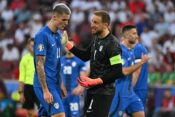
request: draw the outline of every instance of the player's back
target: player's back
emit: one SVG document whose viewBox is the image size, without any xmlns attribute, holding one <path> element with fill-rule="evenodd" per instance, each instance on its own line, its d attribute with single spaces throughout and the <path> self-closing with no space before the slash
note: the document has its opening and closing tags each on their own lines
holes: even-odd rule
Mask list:
<svg viewBox="0 0 175 117">
<path fill-rule="evenodd" d="M 147 90 L 147 86 L 148 74 L 148 63 L 144 63 L 146 64 L 142 65 L 138 80 L 137 81 L 134 87 L 134 90 Z M 142 54 L 147 54 L 147 50 L 146 49 L 142 44 L 138 43 L 134 48 L 135 62 L 136 63 L 140 61 L 141 59 Z"/>
<path fill-rule="evenodd" d="M 35 38 L 34 41 L 34 61 L 35 69 L 36 69 L 36 56 L 45 56 L 45 60 L 44 67 L 46 77 L 46 81 L 48 85 L 49 86 L 53 86 L 51 85 L 56 84 L 58 83 L 58 79 L 59 73 L 58 73 L 60 65 L 60 52 L 61 48 L 60 37 L 61 37 L 59 33 L 54 33 L 50 30 L 48 26 L 45 26 L 37 33 Z M 40 87 L 40 82 L 39 84 L 38 76 L 36 70 L 35 70 L 35 73 L 34 78 L 35 76 L 34 82 L 34 86 L 36 87 Z"/>
</svg>

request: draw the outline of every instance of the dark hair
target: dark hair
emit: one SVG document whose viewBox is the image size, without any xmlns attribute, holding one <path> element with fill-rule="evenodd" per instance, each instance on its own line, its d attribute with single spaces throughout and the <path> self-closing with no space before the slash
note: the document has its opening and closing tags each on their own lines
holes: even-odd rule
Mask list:
<svg viewBox="0 0 175 117">
<path fill-rule="evenodd" d="M 131 30 L 132 29 L 137 27 L 133 25 L 127 25 L 123 27 L 122 30 L 122 34 L 126 32 L 127 31 Z"/>
<path fill-rule="evenodd" d="M 103 23 L 107 23 L 110 24 L 110 17 L 108 12 L 104 10 L 99 10 L 101 11 L 95 11 L 94 14 L 101 17 Z"/>
<path fill-rule="evenodd" d="M 66 4 L 60 3 L 59 4 L 55 4 L 53 7 L 53 13 L 64 14 L 70 15 L 71 14 L 71 10 L 70 9 Z"/>
</svg>

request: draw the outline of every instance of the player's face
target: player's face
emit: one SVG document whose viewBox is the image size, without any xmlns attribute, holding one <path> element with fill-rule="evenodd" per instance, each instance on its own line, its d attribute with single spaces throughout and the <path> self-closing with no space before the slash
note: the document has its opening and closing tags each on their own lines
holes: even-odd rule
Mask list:
<svg viewBox="0 0 175 117">
<path fill-rule="evenodd" d="M 99 16 L 94 15 L 92 18 L 91 25 L 91 31 L 93 35 L 101 34 L 103 31 L 104 27 L 104 23 L 102 21 L 101 17 Z"/>
<path fill-rule="evenodd" d="M 31 53 L 33 53 L 33 49 L 34 43 L 33 41 L 30 41 L 27 46 L 28 47 L 28 51 Z"/>
<path fill-rule="evenodd" d="M 55 15 L 54 22 L 55 20 L 55 26 L 59 29 L 63 30 L 68 24 L 69 18 L 70 20 L 70 15 L 64 14 L 60 15 L 56 15 L 58 16 Z"/>
<path fill-rule="evenodd" d="M 131 44 L 135 44 L 137 41 L 138 37 L 137 30 L 134 28 L 130 30 L 127 32 L 127 38 L 129 43 Z"/>
</svg>

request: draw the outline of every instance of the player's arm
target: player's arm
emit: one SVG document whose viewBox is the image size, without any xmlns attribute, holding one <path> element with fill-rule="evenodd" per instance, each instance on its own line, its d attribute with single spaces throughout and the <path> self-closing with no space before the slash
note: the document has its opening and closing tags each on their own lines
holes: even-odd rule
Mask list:
<svg viewBox="0 0 175 117">
<path fill-rule="evenodd" d="M 22 58 L 20 62 L 19 69 L 19 74 L 20 72 L 19 77 L 19 84 L 18 91 L 19 93 L 23 93 L 24 88 L 25 74 L 25 70 L 24 59 Z"/>
<path fill-rule="evenodd" d="M 149 58 L 147 55 L 142 55 L 141 61 L 134 65 L 129 67 L 124 67 L 122 70 L 122 71 L 124 75 L 128 75 L 136 71 L 137 70 L 150 59 Z"/>
<path fill-rule="evenodd" d="M 20 62 L 19 69 L 19 74 L 20 72 L 19 77 L 19 81 L 18 92 L 20 95 L 20 102 L 22 102 L 23 103 L 25 99 L 24 98 L 24 89 L 25 75 L 25 69 L 26 71 L 25 67 L 25 63 L 23 57 Z"/>
<path fill-rule="evenodd" d="M 85 88 L 83 87 L 79 84 L 78 83 L 77 87 L 74 88 L 72 92 L 72 95 L 76 95 L 81 94 L 82 95 Z M 85 64 L 83 61 L 79 61 L 80 63 L 80 76 L 87 76 Z"/>
<path fill-rule="evenodd" d="M 73 43 L 72 43 L 68 40 L 68 36 L 66 31 L 64 31 L 62 37 L 61 41 L 62 45 L 63 45 L 76 56 L 80 58 L 80 59 L 84 61 L 88 61 L 90 59 L 90 55 L 91 49 L 90 51 L 90 46 L 85 50 L 81 50 L 74 46 Z"/>
<path fill-rule="evenodd" d="M 135 71 L 132 75 L 132 85 L 135 86 L 135 84 L 136 84 L 140 74 L 142 67 L 141 67 Z"/>
<path fill-rule="evenodd" d="M 78 80 L 79 84 L 85 87 L 93 86 L 105 83 L 109 83 L 113 82 L 117 79 L 121 78 L 123 76 L 122 69 L 121 51 L 120 45 L 119 44 L 114 42 L 114 43 L 109 44 L 107 48 L 106 55 L 109 59 L 110 65 L 110 71 L 94 79 L 92 79 L 88 77 L 84 76 L 80 76 L 80 79 Z"/>
<path fill-rule="evenodd" d="M 39 81 L 43 91 L 43 96 L 45 100 L 48 104 L 52 104 L 53 102 L 53 97 L 49 90 L 47 86 L 45 72 L 44 70 L 45 56 L 38 56 L 40 55 L 36 56 L 36 68 L 38 76 Z"/>
<path fill-rule="evenodd" d="M 90 52 L 90 47 L 89 45 L 88 49 L 84 50 L 81 50 L 74 46 L 73 47 L 70 51 L 76 56 L 80 58 L 80 59 L 84 61 L 88 61 L 90 58 L 90 54 L 91 50 Z"/>
<path fill-rule="evenodd" d="M 46 82 L 46 78 L 44 69 L 45 57 L 46 56 L 36 56 L 36 66 L 39 82 L 40 80 L 40 84 L 42 88 L 43 92 L 48 91 L 48 88 Z"/>
</svg>

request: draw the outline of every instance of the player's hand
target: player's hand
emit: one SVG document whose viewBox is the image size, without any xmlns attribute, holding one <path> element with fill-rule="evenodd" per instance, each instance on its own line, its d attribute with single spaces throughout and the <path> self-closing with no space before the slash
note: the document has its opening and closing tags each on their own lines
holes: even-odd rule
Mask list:
<svg viewBox="0 0 175 117">
<path fill-rule="evenodd" d="M 142 54 L 141 60 L 142 64 L 146 63 L 149 59 L 149 56 L 148 55 L 144 55 Z"/>
<path fill-rule="evenodd" d="M 26 102 L 25 101 L 25 98 L 23 93 L 20 93 L 20 100 L 18 100 L 22 103 Z"/>
<path fill-rule="evenodd" d="M 49 90 L 43 92 L 44 99 L 48 104 L 52 104 L 53 102 L 53 97 L 51 93 L 50 94 Z"/>
<path fill-rule="evenodd" d="M 79 85 L 77 87 L 73 89 L 72 94 L 72 95 L 76 95 L 75 96 L 80 94 L 81 96 L 83 93 L 84 89 L 85 88 Z"/>
<path fill-rule="evenodd" d="M 73 43 L 72 43 L 68 40 L 68 36 L 66 31 L 63 31 L 61 42 L 62 44 L 63 45 L 69 50 L 73 48 Z"/>
<path fill-rule="evenodd" d="M 93 86 L 99 85 L 103 83 L 103 80 L 102 82 L 101 78 L 92 79 L 88 77 L 84 76 L 80 76 L 78 80 L 78 83 L 82 86 L 87 88 Z"/>
<path fill-rule="evenodd" d="M 67 91 L 63 83 L 61 83 L 61 91 L 63 100 L 65 97 L 66 99 L 67 93 Z"/>
<path fill-rule="evenodd" d="M 66 31 L 63 31 L 61 42 L 63 46 L 64 44 L 64 46 L 67 45 L 68 41 L 68 36 Z"/>
</svg>

